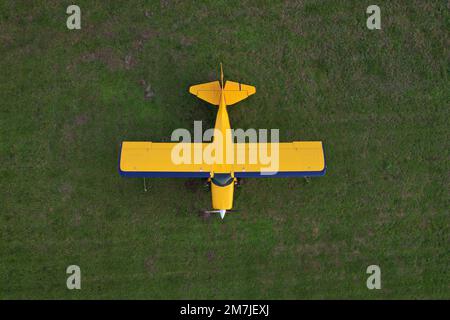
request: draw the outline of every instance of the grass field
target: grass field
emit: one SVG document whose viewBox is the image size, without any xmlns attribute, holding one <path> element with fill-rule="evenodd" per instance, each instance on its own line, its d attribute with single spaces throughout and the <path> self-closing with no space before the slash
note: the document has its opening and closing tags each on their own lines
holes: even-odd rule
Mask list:
<svg viewBox="0 0 450 320">
<path fill-rule="evenodd" d="M 209 1 L 193 3 L 182 1 L 112 3 L 80 0 L 82 30 L 66 29 L 66 9 L 73 1 L 3 1 L 0 5 L 0 263 L 0 299 L 50 298 L 200 299 L 419 298 L 450 298 L 449 193 L 450 162 L 449 11 L 446 1 L 259 1 Z M 122 140 L 168 141 L 175 128 L 193 128 L 193 120 L 204 120 L 204 125 L 213 126 L 216 110 L 187 93 L 189 85 L 217 79 L 219 61 L 224 63 L 225 78 L 257 86 L 257 94 L 229 110 L 233 128 L 280 128 L 280 140 L 321 140 L 324 144 L 328 168 L 326 176 L 307 182 L 303 179 L 248 179 L 235 195 L 235 207 L 241 211 L 222 220 L 217 215 L 206 219 L 199 216 L 196 210 L 210 207 L 210 195 L 199 182 L 185 179 L 157 179 L 148 181 L 151 189 L 145 194 L 142 179 L 121 179 L 117 168 L 119 147 Z M 372 3 L 381 7 L 382 29 L 371 31 L 366 28 L 366 7 Z M 373 264 L 381 266 L 382 290 L 366 289 L 366 267 Z M 66 289 L 66 268 L 73 263 L 81 267 L 82 290 Z"/>
</svg>

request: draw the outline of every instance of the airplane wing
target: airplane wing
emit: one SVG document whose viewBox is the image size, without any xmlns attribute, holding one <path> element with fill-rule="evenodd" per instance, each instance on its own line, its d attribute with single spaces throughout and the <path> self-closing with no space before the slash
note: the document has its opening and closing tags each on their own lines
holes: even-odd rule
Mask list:
<svg viewBox="0 0 450 320">
<path fill-rule="evenodd" d="M 326 170 L 326 165 L 322 142 L 318 141 L 296 141 L 288 143 L 235 143 L 234 154 L 235 159 L 233 167 L 235 177 L 239 178 L 256 177 L 288 177 L 321 176 L 325 174 Z M 267 153 L 262 153 L 260 149 L 267 150 Z M 252 152 L 258 156 L 252 158 Z M 278 157 L 275 150 L 278 149 Z M 243 158 L 241 154 L 245 154 Z"/>
<path fill-rule="evenodd" d="M 119 171 L 122 176 L 129 177 L 170 177 L 193 178 L 210 178 L 210 172 L 224 172 L 229 170 L 234 172 L 235 177 L 239 178 L 256 177 L 286 177 L 321 176 L 325 174 L 326 168 L 322 142 L 303 142 L 297 141 L 288 143 L 235 143 L 233 148 L 234 152 L 234 161 L 231 165 L 217 164 L 207 164 L 200 159 L 199 163 L 186 164 L 182 163 L 178 164 L 173 161 L 172 152 L 178 143 L 123 142 L 119 159 Z M 202 153 L 209 143 L 189 143 L 184 144 L 191 153 L 191 162 L 195 162 L 194 155 L 196 150 Z"/>
<path fill-rule="evenodd" d="M 212 166 L 204 163 L 194 164 L 174 163 L 172 156 L 172 151 L 178 143 L 129 142 L 125 141 L 122 144 L 119 160 L 119 171 L 122 176 L 129 177 L 169 177 L 192 178 L 206 178 L 210 177 L 210 173 Z M 199 148 L 202 152 L 207 144 L 203 143 L 188 143 L 192 155 L 194 156 L 195 148 Z"/>
</svg>

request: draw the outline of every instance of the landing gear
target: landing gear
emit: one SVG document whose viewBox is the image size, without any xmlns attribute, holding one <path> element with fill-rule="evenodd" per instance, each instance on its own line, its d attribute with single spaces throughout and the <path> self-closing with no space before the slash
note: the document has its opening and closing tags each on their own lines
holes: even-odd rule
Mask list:
<svg viewBox="0 0 450 320">
<path fill-rule="evenodd" d="M 144 176 L 144 192 L 147 192 L 148 190 L 146 183 L 146 179 Z"/>
<path fill-rule="evenodd" d="M 235 186 L 239 188 L 243 183 L 243 179 L 241 178 L 236 178 L 235 182 Z"/>
<path fill-rule="evenodd" d="M 209 178 L 207 179 L 205 179 L 203 185 L 205 191 L 209 192 L 211 189 L 211 182 Z"/>
</svg>

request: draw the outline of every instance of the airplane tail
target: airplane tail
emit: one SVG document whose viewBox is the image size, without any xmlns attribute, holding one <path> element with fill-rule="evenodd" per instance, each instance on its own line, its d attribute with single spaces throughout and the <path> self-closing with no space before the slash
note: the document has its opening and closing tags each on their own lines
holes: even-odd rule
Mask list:
<svg viewBox="0 0 450 320">
<path fill-rule="evenodd" d="M 191 86 L 189 89 L 189 92 L 195 95 L 199 98 L 211 104 L 216 105 L 220 104 L 221 95 L 223 92 L 226 105 L 231 105 L 235 104 L 240 101 L 245 99 L 252 94 L 256 93 L 256 88 L 253 86 L 227 80 L 224 85 L 222 64 L 220 64 L 221 73 L 220 74 L 220 81 L 215 81 Z"/>
</svg>

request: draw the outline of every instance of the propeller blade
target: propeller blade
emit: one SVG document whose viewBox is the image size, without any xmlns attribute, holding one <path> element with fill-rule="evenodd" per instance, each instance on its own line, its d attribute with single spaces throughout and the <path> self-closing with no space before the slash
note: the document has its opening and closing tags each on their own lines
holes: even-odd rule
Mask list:
<svg viewBox="0 0 450 320">
<path fill-rule="evenodd" d="M 216 213 L 220 213 L 220 210 L 200 210 L 200 213 L 210 213 L 208 214 Z"/>
<path fill-rule="evenodd" d="M 221 210 L 201 210 L 198 212 L 205 214 L 210 214 L 219 213 L 223 220 L 226 214 L 227 213 L 237 212 L 240 210 L 236 210 L 232 209 L 228 210 L 223 209 Z"/>
</svg>

